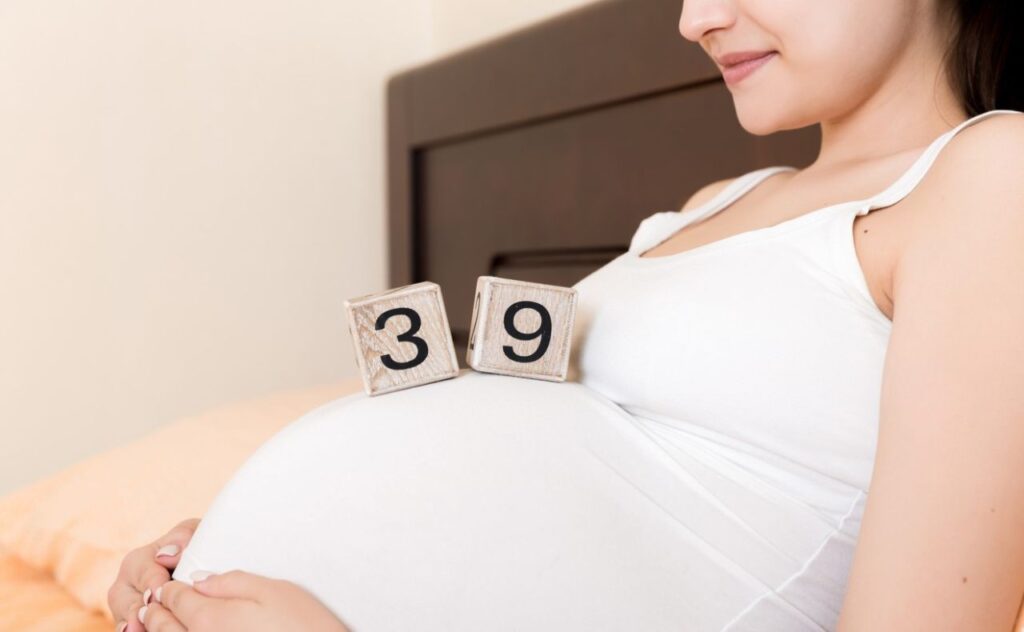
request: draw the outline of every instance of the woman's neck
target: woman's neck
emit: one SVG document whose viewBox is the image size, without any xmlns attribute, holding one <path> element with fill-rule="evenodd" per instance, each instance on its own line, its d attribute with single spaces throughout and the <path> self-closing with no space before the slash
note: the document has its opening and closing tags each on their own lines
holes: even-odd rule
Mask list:
<svg viewBox="0 0 1024 632">
<path fill-rule="evenodd" d="M 822 139 L 818 157 L 808 169 L 823 170 L 854 166 L 858 164 L 887 158 L 910 152 L 918 153 L 940 135 L 968 118 L 948 79 L 942 59 L 948 41 L 936 36 L 937 30 L 933 28 L 920 30 L 914 41 L 906 42 L 903 51 L 883 81 L 857 106 L 820 121 Z"/>
</svg>

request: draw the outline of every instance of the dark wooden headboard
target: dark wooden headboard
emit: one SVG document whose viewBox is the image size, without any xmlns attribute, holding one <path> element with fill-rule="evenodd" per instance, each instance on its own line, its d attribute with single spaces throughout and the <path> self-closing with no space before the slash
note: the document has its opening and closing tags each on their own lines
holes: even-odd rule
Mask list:
<svg viewBox="0 0 1024 632">
<path fill-rule="evenodd" d="M 389 77 L 387 85 L 387 134 L 389 230 L 389 280 L 392 288 L 428 279 L 441 285 L 460 364 L 464 358 L 476 278 L 483 274 L 569 286 L 624 251 L 640 220 L 658 211 L 679 209 L 694 191 L 710 182 L 774 164 L 806 165 L 812 161 L 820 140 L 817 126 L 760 137 L 749 134 L 738 123 L 729 92 L 713 62 L 699 46 L 682 38 L 677 29 L 682 0 L 604 0 Z"/>
</svg>

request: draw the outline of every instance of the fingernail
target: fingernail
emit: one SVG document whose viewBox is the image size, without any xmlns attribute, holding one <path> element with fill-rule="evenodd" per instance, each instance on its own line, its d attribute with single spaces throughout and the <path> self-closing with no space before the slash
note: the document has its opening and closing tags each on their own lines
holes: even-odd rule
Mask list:
<svg viewBox="0 0 1024 632">
<path fill-rule="evenodd" d="M 163 586 L 164 585 L 160 585 L 156 590 L 154 594 L 154 598 L 157 603 L 162 603 L 161 600 L 161 594 Z"/>
<path fill-rule="evenodd" d="M 155 557 L 168 556 L 173 556 L 177 555 L 180 551 L 180 547 L 175 544 L 169 544 L 160 548 L 157 552 Z"/>
<path fill-rule="evenodd" d="M 116 632 L 124 632 L 127 628 L 128 624 L 124 620 L 117 625 Z"/>
<path fill-rule="evenodd" d="M 194 582 L 200 582 L 214 575 L 215 573 L 203 570 L 198 570 L 190 573 L 190 579 Z"/>
<path fill-rule="evenodd" d="M 143 606 L 138 612 L 138 618 L 141 623 L 145 623 L 144 619 L 148 606 Z"/>
<path fill-rule="evenodd" d="M 148 605 L 149 604 L 152 593 L 151 589 L 147 588 L 144 592 L 143 595 L 143 599 L 144 605 Z"/>
</svg>

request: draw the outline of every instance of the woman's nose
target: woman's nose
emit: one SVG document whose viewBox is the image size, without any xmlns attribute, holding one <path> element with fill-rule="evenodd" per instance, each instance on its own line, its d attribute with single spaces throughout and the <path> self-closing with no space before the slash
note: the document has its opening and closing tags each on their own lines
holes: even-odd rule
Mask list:
<svg viewBox="0 0 1024 632">
<path fill-rule="evenodd" d="M 734 0 L 684 0 L 679 23 L 679 31 L 684 38 L 699 43 L 708 32 L 716 29 L 727 28 L 734 23 L 736 12 Z"/>
</svg>

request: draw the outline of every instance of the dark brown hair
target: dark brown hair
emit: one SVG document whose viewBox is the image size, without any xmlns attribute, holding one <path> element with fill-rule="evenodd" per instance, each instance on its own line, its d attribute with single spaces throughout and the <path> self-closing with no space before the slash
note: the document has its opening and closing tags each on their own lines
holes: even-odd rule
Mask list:
<svg viewBox="0 0 1024 632">
<path fill-rule="evenodd" d="M 1024 15 L 1024 0 L 939 0 L 939 6 L 953 22 L 953 37 L 943 59 L 952 85 L 969 117 L 993 109 L 1024 110 Z"/>
</svg>

